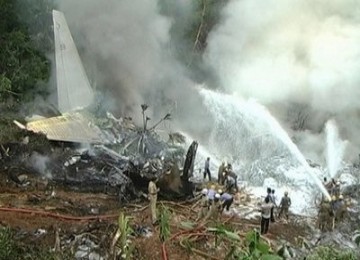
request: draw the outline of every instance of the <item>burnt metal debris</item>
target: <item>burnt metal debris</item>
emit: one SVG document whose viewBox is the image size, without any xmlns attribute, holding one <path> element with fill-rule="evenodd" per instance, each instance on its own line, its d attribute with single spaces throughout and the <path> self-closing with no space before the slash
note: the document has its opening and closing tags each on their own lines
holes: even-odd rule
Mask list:
<svg viewBox="0 0 360 260">
<path fill-rule="evenodd" d="M 138 197 L 147 192 L 148 181 L 157 176 L 160 190 L 160 196 L 171 199 L 178 198 L 186 198 L 193 195 L 193 184 L 189 179 L 192 175 L 198 144 L 194 140 L 186 152 L 183 136 L 178 133 L 173 133 L 177 141 L 171 138 L 166 142 L 162 140 L 154 129 L 163 121 L 171 118 L 169 113 L 153 126 L 147 127 L 149 119 L 145 113 L 147 106 L 143 105 L 144 126 L 140 127 L 135 126 L 130 118 L 118 119 L 108 112 L 106 118 L 92 118 L 88 116 L 80 116 L 81 112 L 77 112 L 77 117 L 67 117 L 66 124 L 76 125 L 80 126 L 86 124 L 85 118 L 89 120 L 87 125 L 96 125 L 97 132 L 105 142 L 99 142 L 95 144 L 90 141 L 84 149 L 84 143 L 70 141 L 68 137 L 61 141 L 61 133 L 67 132 L 66 127 L 56 135 L 56 139 L 48 136 L 47 132 L 41 130 L 41 125 L 46 126 L 46 129 L 55 129 L 59 122 L 50 118 L 41 120 L 41 124 L 31 123 L 37 126 L 36 133 L 31 132 L 29 128 L 22 130 L 25 142 L 17 142 L 0 145 L 0 156 L 1 166 L 8 174 L 10 180 L 22 186 L 24 178 L 18 178 L 24 174 L 38 178 L 45 178 L 50 184 L 63 186 L 70 189 L 88 192 L 100 192 L 117 195 L 122 202 L 132 198 Z M 73 136 L 80 136 L 82 133 L 74 133 Z M 76 122 L 80 117 L 81 121 Z M 51 122 L 55 122 L 53 127 Z"/>
</svg>

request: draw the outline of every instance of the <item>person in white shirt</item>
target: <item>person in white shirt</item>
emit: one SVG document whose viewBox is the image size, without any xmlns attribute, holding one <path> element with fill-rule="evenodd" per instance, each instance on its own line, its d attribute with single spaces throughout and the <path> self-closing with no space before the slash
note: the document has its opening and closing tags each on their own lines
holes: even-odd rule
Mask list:
<svg viewBox="0 0 360 260">
<path fill-rule="evenodd" d="M 266 196 L 265 201 L 261 206 L 261 225 L 260 230 L 261 234 L 267 234 L 269 228 L 269 224 L 271 215 L 271 210 L 274 205 L 270 202 L 270 198 Z"/>
</svg>

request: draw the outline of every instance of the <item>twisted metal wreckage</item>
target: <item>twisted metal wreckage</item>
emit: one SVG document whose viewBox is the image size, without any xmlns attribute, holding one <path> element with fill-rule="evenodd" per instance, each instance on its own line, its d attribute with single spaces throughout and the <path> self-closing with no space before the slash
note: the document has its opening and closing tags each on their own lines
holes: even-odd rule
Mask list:
<svg viewBox="0 0 360 260">
<path fill-rule="evenodd" d="M 119 195 L 120 200 L 125 200 L 135 196 L 140 196 L 147 188 L 148 183 L 153 177 L 157 177 L 160 190 L 160 196 L 167 198 L 181 198 L 192 196 L 193 184 L 189 179 L 192 175 L 198 143 L 193 141 L 185 155 L 184 138 L 179 133 L 169 134 L 169 142 L 162 141 L 155 131 L 155 127 L 136 127 L 129 118 L 123 119 L 117 119 L 108 112 L 107 117 L 96 121 L 99 125 L 95 125 L 96 119 L 87 114 L 77 112 L 60 116 L 28 123 L 26 126 L 18 122 L 15 123 L 24 129 L 25 142 L 2 144 L 0 149 L 1 163 L 11 180 L 23 185 L 27 180 L 18 177 L 24 173 L 43 178 L 55 184 L 81 191 L 101 192 Z M 87 142 L 88 148 L 79 150 L 89 135 Z M 170 115 L 168 114 L 158 122 L 170 119 Z M 145 109 L 143 107 L 143 115 L 145 119 Z"/>
<path fill-rule="evenodd" d="M 118 119 L 108 112 L 103 118 L 96 118 L 88 111 L 82 108 L 90 107 L 94 102 L 94 94 L 86 74 L 63 13 L 53 10 L 54 33 L 58 116 L 27 122 L 25 125 L 17 121 L 13 122 L 23 130 L 24 142 L 20 143 L 0 144 L 1 165 L 8 174 L 10 179 L 19 184 L 26 184 L 23 174 L 41 177 L 48 181 L 78 190 L 86 191 L 112 193 L 118 194 L 121 200 L 126 199 L 134 195 L 140 196 L 142 190 L 146 190 L 149 180 L 155 176 L 159 178 L 160 195 L 168 198 L 192 196 L 193 186 L 189 179 L 192 173 L 198 144 L 194 141 L 190 146 L 185 157 L 184 138 L 181 134 L 171 134 L 168 143 L 161 140 L 155 129 L 162 121 L 170 119 L 170 114 L 165 115 L 161 120 L 151 127 L 147 127 L 149 118 L 145 115 L 148 105 L 142 105 L 143 127 L 136 127 L 130 118 Z M 76 143 L 78 147 L 86 145 L 87 149 L 74 149 Z"/>
</svg>

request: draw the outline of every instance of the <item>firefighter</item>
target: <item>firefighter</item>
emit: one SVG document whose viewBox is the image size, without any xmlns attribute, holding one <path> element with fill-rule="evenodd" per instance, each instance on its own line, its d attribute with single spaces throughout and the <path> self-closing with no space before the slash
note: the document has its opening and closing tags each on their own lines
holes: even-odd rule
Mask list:
<svg viewBox="0 0 360 260">
<path fill-rule="evenodd" d="M 156 184 L 158 180 L 159 179 L 155 177 L 149 182 L 148 189 L 148 198 L 150 202 L 149 209 L 150 207 L 152 222 L 154 224 L 158 223 L 157 222 L 156 208 L 157 198 L 157 193 L 159 192 L 159 188 L 157 188 Z"/>
<path fill-rule="evenodd" d="M 341 222 L 344 218 L 347 212 L 347 207 L 343 199 L 343 195 L 340 194 L 336 204 L 335 211 L 335 221 L 337 222 Z"/>
<path fill-rule="evenodd" d="M 330 231 L 333 229 L 334 225 L 334 213 L 332 205 L 332 201 L 327 198 L 325 198 L 325 199 L 320 205 L 320 207 L 318 217 L 318 225 L 320 230 L 324 232 L 325 231 Z"/>
<path fill-rule="evenodd" d="M 337 197 L 341 196 L 340 195 L 340 183 L 338 180 L 335 184 L 334 188 L 333 189 L 333 194 L 331 194 Z"/>
<path fill-rule="evenodd" d="M 228 164 L 228 166 L 226 170 L 225 171 L 225 183 L 227 191 L 229 191 L 230 193 L 235 189 L 237 193 L 238 192 L 237 179 L 238 177 L 235 172 L 232 171 L 232 167 L 231 164 Z"/>
<path fill-rule="evenodd" d="M 218 181 L 219 185 L 223 185 L 224 183 L 224 173 L 226 166 L 225 168 L 225 164 L 224 160 L 220 166 L 219 165 L 218 176 Z"/>
<path fill-rule="evenodd" d="M 287 191 L 283 194 L 285 195 L 282 197 L 279 207 L 280 205 L 280 211 L 278 215 L 279 218 L 284 214 L 287 220 L 288 218 L 288 214 L 289 208 L 291 205 L 291 200 L 288 196 L 288 192 Z"/>
</svg>

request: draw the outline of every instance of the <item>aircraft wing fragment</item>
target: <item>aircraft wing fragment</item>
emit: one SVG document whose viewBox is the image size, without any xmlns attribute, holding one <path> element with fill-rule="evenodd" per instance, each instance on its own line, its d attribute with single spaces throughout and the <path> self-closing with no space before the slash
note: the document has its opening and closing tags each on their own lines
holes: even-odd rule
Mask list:
<svg viewBox="0 0 360 260">
<path fill-rule="evenodd" d="M 95 125 L 91 121 L 87 116 L 79 112 L 73 112 L 71 113 L 65 113 L 61 116 L 38 120 L 36 121 L 30 122 L 26 125 L 26 129 L 38 133 L 42 133 L 46 135 L 49 140 L 58 141 L 70 142 L 83 143 L 102 143 L 106 142 L 103 137 L 100 129 Z"/>
</svg>

